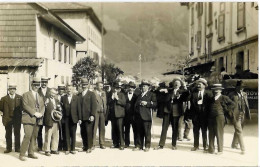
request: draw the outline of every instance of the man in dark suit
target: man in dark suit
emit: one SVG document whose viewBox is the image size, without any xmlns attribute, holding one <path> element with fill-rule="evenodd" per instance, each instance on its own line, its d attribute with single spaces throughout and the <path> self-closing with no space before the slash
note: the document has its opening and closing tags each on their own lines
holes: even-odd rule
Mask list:
<svg viewBox="0 0 260 167">
<path fill-rule="evenodd" d="M 88 153 L 90 153 L 92 149 L 93 143 L 93 135 L 94 121 L 94 117 L 96 113 L 97 107 L 97 102 L 96 97 L 94 93 L 88 89 L 88 81 L 86 78 L 82 78 L 81 82 L 83 91 L 79 96 L 78 99 L 78 114 L 81 125 L 83 146 L 83 151 L 85 151 Z"/>
<path fill-rule="evenodd" d="M 69 154 L 69 150 L 70 148 L 70 153 L 75 154 L 76 154 L 75 150 L 76 136 L 77 123 L 79 122 L 78 109 L 78 96 L 73 94 L 73 89 L 72 85 L 68 85 L 67 88 L 67 94 L 63 96 L 62 95 L 61 102 L 63 116 L 62 121 L 64 124 L 64 132 L 66 133 L 63 133 L 65 141 L 66 142 L 64 150 L 65 150 L 65 154 L 68 155 Z"/>
<path fill-rule="evenodd" d="M 38 94 L 38 90 L 40 86 L 40 79 L 38 78 L 33 78 L 32 85 L 31 84 L 32 90 L 27 92 L 23 94 L 23 108 L 22 121 L 24 129 L 24 137 L 21 146 L 20 154 L 19 159 L 23 161 L 26 161 L 25 154 L 28 149 L 28 156 L 29 158 L 38 159 L 38 158 L 34 153 L 34 148 L 36 144 L 36 139 L 38 134 L 39 126 L 40 125 L 42 125 L 43 121 L 43 117 L 45 110 L 44 101 L 42 97 Z"/>
<path fill-rule="evenodd" d="M 101 149 L 105 149 L 105 145 L 104 147 L 105 141 L 105 117 L 107 110 L 107 100 L 105 92 L 103 90 L 103 83 L 101 82 L 97 82 L 96 85 L 94 92 L 96 96 L 97 102 L 97 111 L 95 117 L 93 140 L 93 149 L 95 148 L 96 138 L 97 129 L 99 129 L 99 144 Z"/>
<path fill-rule="evenodd" d="M 204 89 L 207 85 L 208 87 L 207 82 L 204 78 L 198 78 L 200 79 L 196 80 L 196 87 L 195 91 L 191 93 L 191 100 L 190 98 L 191 104 L 191 111 L 190 109 L 192 120 L 193 125 L 194 141 L 194 146 L 191 150 L 191 151 L 195 151 L 199 149 L 199 142 L 200 130 L 202 131 L 202 135 L 204 151 L 207 151 L 207 145 L 208 147 L 207 140 L 207 135 L 208 121 L 207 121 L 209 109 L 209 100 L 212 95 L 211 93 Z"/>
<path fill-rule="evenodd" d="M 154 149 L 163 149 L 166 140 L 167 132 L 170 122 L 172 126 L 172 149 L 175 150 L 177 149 L 176 144 L 178 132 L 178 125 L 180 116 L 184 115 L 183 114 L 183 102 L 181 97 L 182 93 L 182 89 L 181 91 L 180 88 L 183 84 L 183 82 L 178 78 L 177 78 L 172 81 L 173 83 L 173 90 L 170 92 L 168 94 L 166 98 L 166 106 L 164 109 L 164 114 L 162 126 L 162 130 L 160 139 L 159 146 L 156 148 Z"/>
<path fill-rule="evenodd" d="M 58 150 L 59 132 L 59 128 L 61 117 L 62 116 L 60 103 L 56 97 L 57 94 L 55 89 L 50 89 L 50 96 L 46 102 L 46 107 L 44 115 L 43 121 L 45 128 L 45 134 L 44 147 L 45 155 L 47 156 L 51 156 L 51 154 L 59 154 Z M 58 113 L 59 118 L 55 119 L 57 115 Z"/>
<path fill-rule="evenodd" d="M 132 124 L 133 133 L 134 137 L 134 145 L 136 146 L 137 137 L 136 130 L 136 125 L 134 123 L 134 108 L 135 102 L 139 94 L 138 95 L 136 91 L 135 93 L 136 84 L 135 86 L 134 82 L 130 81 L 128 85 L 128 88 L 125 96 L 126 98 L 126 105 L 125 110 L 126 114 L 124 120 L 124 129 L 125 133 L 124 134 L 125 142 L 125 146 L 126 148 L 129 147 L 130 143 L 130 128 Z"/>
<path fill-rule="evenodd" d="M 124 150 L 124 145 L 125 145 L 124 141 L 123 130 L 123 122 L 125 115 L 125 109 L 126 101 L 124 93 L 121 92 L 121 85 L 120 87 L 119 83 L 115 83 L 114 86 L 114 92 L 112 93 L 111 100 L 112 100 L 110 104 L 111 112 L 110 110 L 112 129 L 112 134 L 113 146 L 110 147 L 113 148 L 119 148 L 120 150 Z"/>
<path fill-rule="evenodd" d="M 16 91 L 16 85 L 10 83 L 8 88 L 9 92 L 9 94 L 8 95 L 3 97 L 2 100 L 3 106 L 3 119 L 2 121 L 6 131 L 6 149 L 4 152 L 4 153 L 8 153 L 12 151 L 12 131 L 14 128 L 15 144 L 15 152 L 20 152 L 20 131 L 21 127 L 22 109 L 23 111 L 22 102 L 22 96 L 19 95 L 15 93 Z"/>
<path fill-rule="evenodd" d="M 49 78 L 47 77 L 41 77 L 41 87 L 38 92 L 40 96 L 42 96 L 44 100 L 44 104 L 46 102 L 47 98 L 51 97 L 50 96 L 50 88 L 46 87 L 48 86 L 48 82 Z M 41 125 L 40 124 L 37 138 L 38 150 L 38 151 L 42 151 L 43 144 L 43 140 L 42 133 L 43 125 Z"/>
<path fill-rule="evenodd" d="M 157 103 L 156 96 L 154 96 L 150 91 L 149 93 L 149 88 L 150 84 L 146 81 L 142 81 L 141 85 L 141 89 L 142 93 L 138 96 L 136 101 L 135 104 L 135 117 L 134 117 L 137 127 L 137 144 L 136 148 L 133 149 L 133 151 L 137 151 L 143 149 L 144 140 L 145 138 L 145 150 L 143 151 L 147 152 L 150 150 L 151 142 L 151 136 L 152 116 L 152 109 L 156 107 Z"/>
<path fill-rule="evenodd" d="M 246 92 L 243 91 L 244 87 L 243 82 L 241 81 L 237 81 L 236 87 L 235 91 L 232 92 L 228 95 L 233 102 L 234 100 L 235 106 L 235 107 L 233 111 L 233 122 L 235 130 L 231 147 L 235 149 L 238 149 L 238 144 L 240 145 L 241 153 L 241 154 L 245 154 L 245 147 L 243 137 L 243 130 L 245 118 L 249 120 L 251 119 L 251 115 L 247 98 L 247 96 Z"/>
<path fill-rule="evenodd" d="M 65 150 L 66 146 L 65 135 L 65 124 L 63 120 L 62 120 L 60 125 L 59 128 L 59 151 L 64 150 Z M 58 84 L 58 93 L 57 98 L 60 103 L 61 103 L 61 100 L 62 98 L 65 94 L 65 86 L 64 84 L 60 84 L 59 86 Z"/>
</svg>

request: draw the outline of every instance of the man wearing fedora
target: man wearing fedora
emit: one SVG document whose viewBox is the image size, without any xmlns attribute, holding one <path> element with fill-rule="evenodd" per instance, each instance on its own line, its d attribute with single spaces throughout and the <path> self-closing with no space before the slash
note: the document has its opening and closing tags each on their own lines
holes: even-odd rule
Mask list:
<svg viewBox="0 0 260 167">
<path fill-rule="evenodd" d="M 241 153 L 241 154 L 245 154 L 245 146 L 243 138 L 243 130 L 245 119 L 245 118 L 249 120 L 251 119 L 251 115 L 248 102 L 247 96 L 246 92 L 243 91 L 244 87 L 243 82 L 240 80 L 238 80 L 236 84 L 236 86 L 235 91 L 232 92 L 228 95 L 233 102 L 234 100 L 235 106 L 233 114 L 233 120 L 234 128 L 235 130 L 231 147 L 235 149 L 239 149 L 238 144 L 240 145 Z"/>
<path fill-rule="evenodd" d="M 28 149 L 28 156 L 29 158 L 38 159 L 38 157 L 34 154 L 34 150 L 36 143 L 36 139 L 38 134 L 39 126 L 43 124 L 43 116 L 45 111 L 45 107 L 43 98 L 39 95 L 38 90 L 40 86 L 40 82 L 41 82 L 40 78 L 33 78 L 33 80 L 31 86 L 31 90 L 23 94 L 23 107 L 22 122 L 24 130 L 24 137 L 21 146 L 19 159 L 23 161 L 26 161 L 25 154 Z"/>
<path fill-rule="evenodd" d="M 61 102 L 63 116 L 62 121 L 64 125 L 64 131 L 63 135 L 65 144 L 64 146 L 65 154 L 68 155 L 69 153 L 69 149 L 71 154 L 76 154 L 75 148 L 76 140 L 76 135 L 77 123 L 79 122 L 78 109 L 78 96 L 74 94 L 72 85 L 68 85 L 66 90 L 67 94 L 63 96 L 62 95 Z"/>
<path fill-rule="evenodd" d="M 46 101 L 50 96 L 50 88 L 47 87 L 48 85 L 49 78 L 45 76 L 42 76 L 41 79 L 41 88 L 39 88 L 38 92 L 40 96 L 42 96 L 44 100 L 44 103 L 48 102 Z M 42 151 L 43 143 L 42 131 L 43 127 L 44 126 L 40 125 L 37 138 L 38 150 L 38 151 Z"/>
<path fill-rule="evenodd" d="M 151 136 L 152 116 L 152 109 L 156 107 L 157 103 L 156 96 L 155 96 L 149 91 L 149 87 L 150 85 L 147 81 L 143 80 L 140 86 L 141 88 L 142 93 L 138 96 L 136 101 L 135 104 L 135 117 L 134 117 L 137 127 L 137 141 L 136 148 L 133 149 L 133 151 L 137 151 L 143 149 L 144 141 L 145 139 L 145 147 L 144 151 L 147 152 L 150 150 L 151 144 Z"/>
<path fill-rule="evenodd" d="M 65 125 L 63 121 L 61 121 L 61 126 L 59 126 L 59 144 L 58 148 L 59 146 L 58 150 L 60 150 L 58 151 L 65 150 L 65 144 L 66 146 L 65 139 Z M 61 103 L 61 100 L 62 98 L 65 94 L 65 85 L 63 84 L 59 84 L 58 87 L 58 93 L 57 98 L 60 103 Z"/>
<path fill-rule="evenodd" d="M 200 78 L 195 82 L 196 86 L 195 90 L 191 93 L 190 99 L 191 105 L 190 113 L 192 118 L 194 139 L 194 146 L 191 150 L 191 151 L 195 151 L 199 149 L 199 145 L 200 129 L 202 133 L 203 146 L 205 152 L 206 150 L 207 152 L 207 145 L 208 147 L 207 140 L 207 132 L 208 124 L 207 120 L 208 120 L 209 104 L 209 100 L 212 96 L 211 92 L 210 92 L 204 89 L 208 86 L 207 82 L 204 78 Z"/>
<path fill-rule="evenodd" d="M 20 152 L 20 131 L 21 127 L 22 109 L 23 111 L 22 102 L 22 96 L 16 94 L 16 85 L 12 83 L 10 83 L 8 87 L 8 95 L 4 96 L 2 99 L 2 105 L 3 117 L 2 121 L 4 126 L 5 126 L 6 133 L 5 138 L 6 136 L 6 149 L 4 152 L 4 153 L 8 153 L 12 151 L 12 132 L 14 129 L 15 145 L 15 152 Z"/>
<path fill-rule="evenodd" d="M 229 109 L 231 112 L 234 108 L 234 102 L 231 100 L 226 96 L 221 94 L 222 90 L 224 89 L 221 84 L 213 84 L 212 89 L 211 87 L 214 96 L 209 100 L 210 105 L 209 109 L 208 118 L 208 126 L 209 134 L 208 132 L 209 140 L 209 145 L 208 152 L 212 154 L 215 152 L 215 145 L 214 147 L 215 140 L 215 136 L 217 140 L 218 152 L 217 154 L 222 154 L 223 152 L 223 146 L 224 132 L 225 118 L 226 112 L 227 114 Z"/>
<path fill-rule="evenodd" d="M 125 144 L 124 139 L 123 122 L 125 115 L 125 111 L 126 99 L 124 93 L 121 92 L 121 85 L 120 87 L 119 83 L 115 83 L 114 86 L 114 92 L 112 93 L 110 105 L 111 110 L 110 110 L 112 129 L 112 134 L 113 146 L 110 147 L 113 148 L 119 148 L 120 150 L 124 150 Z"/>
<path fill-rule="evenodd" d="M 59 123 L 62 117 L 61 108 L 59 101 L 55 98 L 57 94 L 55 89 L 50 89 L 50 96 L 48 99 L 47 103 L 45 104 L 46 106 L 43 122 L 45 127 L 45 134 L 44 147 L 45 155 L 47 156 L 51 156 L 51 154 L 59 154 L 58 150 L 59 132 Z"/>
<path fill-rule="evenodd" d="M 89 87 L 88 79 L 86 78 L 82 78 L 81 83 L 83 92 L 78 96 L 78 115 L 80 122 L 81 131 L 81 135 L 83 143 L 83 151 L 86 151 L 87 153 L 91 153 L 93 144 L 93 134 L 94 122 L 94 118 L 96 113 L 97 107 L 97 102 L 96 97 L 94 93 L 88 89 Z"/>
</svg>

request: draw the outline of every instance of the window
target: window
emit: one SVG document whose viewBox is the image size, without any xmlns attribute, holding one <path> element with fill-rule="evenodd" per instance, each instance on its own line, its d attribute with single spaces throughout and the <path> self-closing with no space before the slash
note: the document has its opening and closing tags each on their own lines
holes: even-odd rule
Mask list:
<svg viewBox="0 0 260 167">
<path fill-rule="evenodd" d="M 254 7 L 254 2 L 251 2 L 251 7 Z"/>
<path fill-rule="evenodd" d="M 198 2 L 197 5 L 197 17 L 198 17 L 202 16 L 203 12 L 203 3 L 202 2 Z"/>
<path fill-rule="evenodd" d="M 61 76 L 61 84 L 64 84 L 65 83 L 64 78 L 64 76 Z"/>
<path fill-rule="evenodd" d="M 191 11 L 191 25 L 195 24 L 194 23 L 194 8 L 192 6 Z"/>
<path fill-rule="evenodd" d="M 70 65 L 71 63 L 71 47 L 69 47 L 68 55 L 69 61 L 68 59 Z"/>
<path fill-rule="evenodd" d="M 218 41 L 220 41 L 224 39 L 224 34 L 225 36 L 224 32 L 225 28 L 225 16 L 226 15 L 223 14 L 219 15 L 218 21 L 219 19 L 218 24 Z"/>
<path fill-rule="evenodd" d="M 211 60 L 212 44 L 212 39 L 209 39 L 208 42 L 208 59 Z"/>
<path fill-rule="evenodd" d="M 220 13 L 224 13 L 225 11 L 225 4 L 226 3 L 222 2 L 220 4 Z"/>
<path fill-rule="evenodd" d="M 197 34 L 197 49 L 200 50 L 201 46 L 201 31 L 198 31 Z"/>
<path fill-rule="evenodd" d="M 212 2 L 209 2 L 208 7 L 208 24 L 210 25 L 212 23 L 213 17 Z"/>
<path fill-rule="evenodd" d="M 194 37 L 191 37 L 191 46 L 190 50 L 191 54 L 190 52 L 191 56 L 194 52 Z"/>
<path fill-rule="evenodd" d="M 56 56 L 56 48 L 57 40 L 53 39 L 53 60 L 55 60 Z"/>
<path fill-rule="evenodd" d="M 64 63 L 68 62 L 67 61 L 67 57 L 68 51 L 67 53 L 68 46 L 64 45 Z"/>
<path fill-rule="evenodd" d="M 217 30 L 217 19 L 215 19 L 215 30 Z"/>
<path fill-rule="evenodd" d="M 58 51 L 59 59 L 57 60 L 61 61 L 62 59 L 62 45 L 63 45 L 60 41 L 59 43 L 59 53 Z"/>
<path fill-rule="evenodd" d="M 236 56 L 236 65 L 240 65 L 242 70 L 244 70 L 244 51 L 240 51 L 242 52 L 238 52 Z"/>
<path fill-rule="evenodd" d="M 238 2 L 237 5 L 237 30 L 240 30 L 244 28 L 245 26 L 245 3 L 243 2 Z"/>
</svg>

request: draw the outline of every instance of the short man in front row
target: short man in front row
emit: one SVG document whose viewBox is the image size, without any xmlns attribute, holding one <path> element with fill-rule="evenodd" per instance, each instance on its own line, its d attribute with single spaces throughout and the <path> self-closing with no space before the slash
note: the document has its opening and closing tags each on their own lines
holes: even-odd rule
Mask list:
<svg viewBox="0 0 260 167">
<path fill-rule="evenodd" d="M 63 136 L 66 143 L 64 148 L 66 156 L 67 155 L 69 154 L 69 148 L 71 154 L 76 154 L 75 149 L 76 138 L 76 134 L 77 124 L 79 120 L 78 111 L 78 96 L 73 94 L 73 89 L 72 85 L 68 85 L 67 88 L 67 94 L 63 96 L 62 95 L 61 101 L 63 116 L 62 120 L 64 123 L 64 131 Z"/>
<path fill-rule="evenodd" d="M 150 150 L 151 142 L 151 136 L 152 116 L 152 109 L 156 107 L 157 103 L 156 98 L 149 90 L 149 88 L 150 84 L 146 81 L 142 81 L 141 86 L 140 84 L 142 93 L 138 96 L 135 105 L 135 119 L 137 127 L 137 144 L 136 148 L 133 149 L 133 151 L 137 151 L 143 149 L 144 139 L 145 141 L 145 150 L 143 151 L 147 152 Z"/>
<path fill-rule="evenodd" d="M 22 121 L 24 129 L 24 137 L 21 146 L 20 154 L 19 159 L 23 161 L 26 161 L 25 154 L 28 149 L 28 156 L 29 158 L 38 159 L 38 157 L 34 154 L 34 150 L 36 143 L 36 139 L 38 134 L 39 126 L 43 124 L 43 117 L 45 110 L 44 102 L 42 97 L 38 94 L 38 90 L 40 86 L 40 79 L 38 78 L 33 78 L 32 85 L 32 90 L 27 92 L 23 94 L 23 108 L 24 110 L 22 116 Z"/>
<path fill-rule="evenodd" d="M 81 82 L 83 91 L 79 96 L 78 99 L 78 113 L 79 119 L 81 123 L 81 127 L 82 133 L 81 132 L 83 144 L 83 151 L 85 151 L 88 153 L 90 153 L 92 149 L 93 143 L 93 135 L 94 121 L 94 117 L 96 113 L 97 108 L 97 104 L 96 97 L 94 93 L 88 89 L 88 85 L 89 85 L 88 81 L 86 78 L 82 78 Z"/>
<path fill-rule="evenodd" d="M 235 149 L 239 148 L 238 147 L 238 143 L 240 145 L 241 153 L 241 154 L 245 154 L 245 147 L 243 137 L 243 130 L 245 118 L 250 120 L 251 119 L 251 115 L 248 102 L 247 96 L 246 92 L 243 91 L 244 87 L 243 82 L 241 81 L 237 81 L 236 87 L 235 91 L 232 92 L 228 95 L 233 102 L 234 100 L 235 106 L 233 116 L 233 122 L 235 130 L 231 147 Z"/>
<path fill-rule="evenodd" d="M 3 106 L 3 124 L 5 127 L 6 133 L 5 138 L 6 136 L 6 149 L 4 152 L 4 153 L 8 153 L 12 151 L 12 131 L 14 128 L 15 144 L 15 152 L 20 152 L 20 138 L 21 120 L 23 107 L 22 106 L 22 96 L 19 95 L 15 93 L 16 91 L 16 85 L 14 84 L 9 84 L 8 91 L 9 89 L 9 94 L 6 96 L 2 98 Z"/>
<path fill-rule="evenodd" d="M 95 88 L 94 92 L 96 96 L 97 102 L 97 111 L 95 117 L 93 140 L 93 149 L 95 148 L 96 136 L 97 129 L 99 129 L 99 144 L 101 149 L 105 149 L 105 145 L 104 147 L 105 141 L 105 117 L 107 110 L 106 112 L 107 107 L 106 96 L 105 92 L 103 90 L 103 85 L 101 82 L 97 82 L 96 84 L 96 88 Z"/>
<path fill-rule="evenodd" d="M 51 154 L 59 154 L 58 149 L 59 133 L 59 129 L 60 121 L 62 116 L 60 103 L 59 103 L 58 99 L 55 98 L 56 94 L 57 94 L 55 89 L 50 89 L 50 96 L 47 101 L 44 115 L 43 122 L 44 120 L 45 132 L 44 149 L 46 157 L 47 156 L 51 156 Z"/>
<path fill-rule="evenodd" d="M 191 104 L 191 114 L 193 126 L 194 142 L 194 146 L 191 150 L 191 151 L 195 151 L 199 149 L 199 142 L 200 130 L 202 131 L 202 135 L 204 151 L 207 151 L 207 132 L 208 124 L 207 120 L 208 116 L 207 114 L 209 109 L 209 100 L 211 96 L 212 96 L 210 92 L 206 91 L 205 88 L 207 86 L 207 81 L 203 78 L 199 78 L 196 82 L 196 90 L 193 92 L 191 92 L 191 100 L 190 98 Z"/>
</svg>

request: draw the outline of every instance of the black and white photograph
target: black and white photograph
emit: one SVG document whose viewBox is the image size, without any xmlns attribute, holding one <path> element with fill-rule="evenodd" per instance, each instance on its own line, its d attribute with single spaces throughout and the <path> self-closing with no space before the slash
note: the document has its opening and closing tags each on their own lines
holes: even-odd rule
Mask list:
<svg viewBox="0 0 260 167">
<path fill-rule="evenodd" d="M 258 1 L 193 1 L 189 2 L 173 1 L 82 1 L 17 1 L 0 1 L 0 166 L 17 166 L 21 167 L 48 166 L 259 166 L 258 89 L 258 52 L 259 48 L 258 39 L 259 22 Z"/>
</svg>

